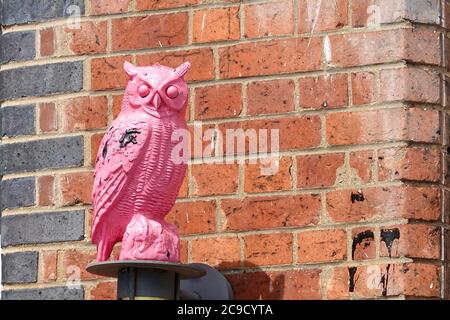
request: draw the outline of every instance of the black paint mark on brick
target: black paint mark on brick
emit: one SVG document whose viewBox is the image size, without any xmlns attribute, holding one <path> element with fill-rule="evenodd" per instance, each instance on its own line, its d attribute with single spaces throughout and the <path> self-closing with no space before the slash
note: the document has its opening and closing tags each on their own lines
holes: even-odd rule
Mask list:
<svg viewBox="0 0 450 320">
<path fill-rule="evenodd" d="M 397 227 L 392 229 L 382 229 L 380 232 L 381 242 L 384 242 L 387 248 L 390 259 L 392 256 L 392 248 L 394 240 L 399 240 L 400 238 L 400 231 Z"/>
<path fill-rule="evenodd" d="M 369 239 L 375 240 L 374 239 L 374 233 L 370 230 L 366 230 L 366 231 L 359 233 L 353 238 L 352 247 L 352 259 L 354 259 L 354 254 L 357 246 L 361 244 L 364 240 Z"/>
</svg>

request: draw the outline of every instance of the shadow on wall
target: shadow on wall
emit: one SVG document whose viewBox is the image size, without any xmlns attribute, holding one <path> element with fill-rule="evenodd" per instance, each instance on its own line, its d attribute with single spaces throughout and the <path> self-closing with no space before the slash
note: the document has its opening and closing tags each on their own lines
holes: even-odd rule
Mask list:
<svg viewBox="0 0 450 320">
<path fill-rule="evenodd" d="M 298 270 L 266 271 L 254 264 L 244 260 L 243 264 L 246 269 L 232 270 L 222 270 L 229 268 L 230 261 L 220 264 L 215 267 L 222 271 L 232 286 L 234 294 L 235 300 L 245 300 L 249 299 L 256 300 L 308 300 L 321 298 L 320 285 L 320 270 L 316 269 Z M 234 262 L 239 265 L 240 262 Z"/>
</svg>

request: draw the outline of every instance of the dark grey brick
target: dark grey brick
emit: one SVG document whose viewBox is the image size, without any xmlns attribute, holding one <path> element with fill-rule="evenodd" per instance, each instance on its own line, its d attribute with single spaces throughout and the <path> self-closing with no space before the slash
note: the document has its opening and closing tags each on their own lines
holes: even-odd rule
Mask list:
<svg viewBox="0 0 450 320">
<path fill-rule="evenodd" d="M 11 137 L 22 135 L 31 135 L 35 134 L 35 105 L 23 105 L 25 106 L 10 107 L 6 107 L 1 109 L 1 135 Z"/>
<path fill-rule="evenodd" d="M 75 15 L 70 9 L 69 6 L 74 5 L 78 6 L 81 15 L 84 13 L 84 0 L 3 0 L 3 6 L 1 15 L 2 17 L 2 24 L 5 25 L 21 24 L 33 22 L 53 19 Z"/>
<path fill-rule="evenodd" d="M 0 189 L 1 195 L 1 210 L 8 208 L 12 208 L 32 206 L 35 204 L 35 177 L 28 177 L 26 178 L 21 178 L 6 180 L 2 180 Z"/>
<path fill-rule="evenodd" d="M 33 251 L 34 252 L 20 252 L 16 253 L 6 254 L 2 256 L 2 283 L 31 283 L 37 281 L 38 261 L 38 253 Z"/>
<path fill-rule="evenodd" d="M 16 32 L 4 34 L 0 36 L 0 64 L 7 63 L 13 61 L 19 61 L 30 60 L 35 57 L 35 31 L 26 31 L 24 32 Z"/>
<path fill-rule="evenodd" d="M 423 23 L 438 24 L 440 23 L 440 6 L 439 4 L 440 0 L 406 0 L 406 6 L 405 10 L 406 14 L 405 18 L 414 21 Z"/>
<path fill-rule="evenodd" d="M 36 289 L 16 290 L 6 290 L 1 293 L 1 299 L 4 300 L 84 300 L 84 292 L 83 288 L 79 287 L 51 287 L 49 288 Z"/>
<path fill-rule="evenodd" d="M 2 246 L 7 246 L 23 244 L 46 243 L 55 242 L 74 241 L 84 239 L 84 210 L 74 211 L 52 212 L 33 214 L 3 216 L 1 220 L 2 228 L 2 235 L 1 236 Z"/>
<path fill-rule="evenodd" d="M 83 65 L 81 61 L 66 62 L 18 68 L 5 70 L 0 73 L 0 100 L 4 100 L 27 97 L 48 95 L 56 93 L 77 92 L 81 90 L 83 86 Z"/>
<path fill-rule="evenodd" d="M 13 173 L 31 171 L 42 169 L 74 167 L 78 167 L 83 165 L 83 136 L 71 137 L 33 141 L 0 145 L 0 148 L 3 173 Z"/>
</svg>

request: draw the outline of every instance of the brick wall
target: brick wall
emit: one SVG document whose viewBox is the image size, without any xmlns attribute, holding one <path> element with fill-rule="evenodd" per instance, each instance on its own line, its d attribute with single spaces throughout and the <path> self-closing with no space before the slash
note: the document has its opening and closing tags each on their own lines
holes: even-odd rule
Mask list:
<svg viewBox="0 0 450 320">
<path fill-rule="evenodd" d="M 236 298 L 275 299 L 447 298 L 449 294 L 447 259 L 449 234 L 447 156 L 448 137 L 447 86 L 449 39 L 445 36 L 450 18 L 450 3 L 445 0 L 339 0 L 333 1 L 145 0 L 25 1 L 3 0 L 2 12 L 0 92 L 2 141 L 1 192 L 4 299 L 24 298 L 113 299 L 115 282 L 88 274 L 83 268 L 95 258 L 95 249 L 90 243 L 90 191 L 93 159 L 104 131 L 120 110 L 123 89 L 127 79 L 121 65 L 127 60 L 141 66 L 159 62 L 173 67 L 188 59 L 193 65 L 187 76 L 191 95 L 187 118 L 192 129 L 196 120 L 205 128 L 279 129 L 281 157 L 275 175 L 261 175 L 261 164 L 251 164 L 242 154 L 235 163 L 201 163 L 198 159 L 189 165 L 187 177 L 169 219 L 177 224 L 182 237 L 181 252 L 182 262 L 206 262 L 221 269 L 233 285 Z"/>
</svg>

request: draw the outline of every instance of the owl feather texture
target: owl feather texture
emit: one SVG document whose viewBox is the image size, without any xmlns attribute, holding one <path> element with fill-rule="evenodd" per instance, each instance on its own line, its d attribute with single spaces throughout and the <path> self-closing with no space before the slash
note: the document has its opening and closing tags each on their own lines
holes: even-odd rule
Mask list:
<svg viewBox="0 0 450 320">
<path fill-rule="evenodd" d="M 138 67 L 125 61 L 124 67 L 129 79 L 124 95 L 121 111 L 103 138 L 96 159 L 93 192 L 92 196 L 94 216 L 92 231 L 92 242 L 97 245 L 97 261 L 104 261 L 108 259 L 115 244 L 122 241 L 119 260 L 150 260 L 179 262 L 179 238 L 176 226 L 163 220 L 173 206 L 185 175 L 187 164 L 183 161 L 173 161 L 173 149 L 180 142 L 172 138 L 177 130 L 187 130 L 185 115 L 188 98 L 188 89 L 184 76 L 190 67 L 190 63 L 186 62 L 174 69 L 158 64 L 146 67 Z"/>
</svg>

